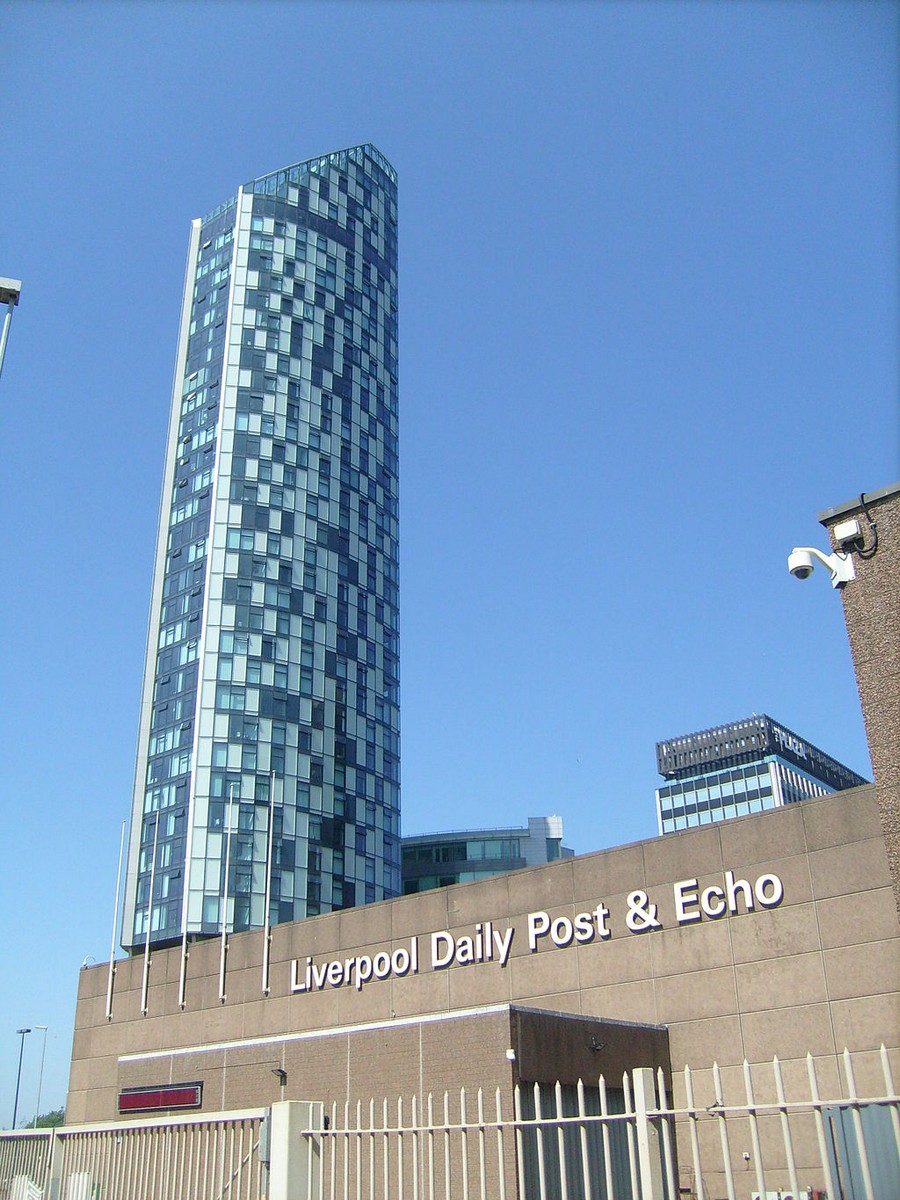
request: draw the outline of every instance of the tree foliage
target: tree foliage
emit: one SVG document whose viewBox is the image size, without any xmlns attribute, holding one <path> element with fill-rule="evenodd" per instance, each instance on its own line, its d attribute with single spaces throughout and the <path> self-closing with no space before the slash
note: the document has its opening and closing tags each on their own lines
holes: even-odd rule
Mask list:
<svg viewBox="0 0 900 1200">
<path fill-rule="evenodd" d="M 40 1115 L 25 1127 L 29 1129 L 40 1128 L 56 1128 L 64 1125 L 65 1115 L 65 1108 L 60 1108 Z"/>
</svg>

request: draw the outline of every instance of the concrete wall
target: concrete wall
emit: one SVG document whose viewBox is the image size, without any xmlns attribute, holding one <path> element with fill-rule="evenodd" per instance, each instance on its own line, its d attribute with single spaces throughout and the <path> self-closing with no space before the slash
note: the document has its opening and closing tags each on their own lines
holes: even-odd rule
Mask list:
<svg viewBox="0 0 900 1200">
<path fill-rule="evenodd" d="M 219 942 L 197 943 L 190 948 L 184 1011 L 178 1009 L 180 947 L 152 955 L 147 1015 L 141 1015 L 142 957 L 118 962 L 111 1021 L 106 1020 L 107 968 L 89 967 L 80 976 L 67 1120 L 71 1122 L 114 1118 L 118 1089 L 143 1083 L 208 1081 L 203 1108 L 215 1110 L 296 1098 L 348 1101 L 479 1083 L 490 1087 L 504 1039 L 510 1046 L 509 1004 L 668 1028 L 672 1067 L 721 1065 L 726 1076 L 738 1076 L 741 1063 L 782 1059 L 788 1076 L 805 1077 L 804 1057 L 810 1050 L 837 1079 L 837 1056 L 846 1046 L 858 1054 L 864 1089 L 867 1061 L 876 1073 L 878 1046 L 900 1049 L 898 928 L 875 788 L 869 786 L 770 812 L 575 858 L 502 877 L 331 914 L 273 929 L 270 995 L 261 993 L 262 933 L 239 934 L 230 939 L 225 1003 L 218 998 Z M 323 964 L 408 948 L 417 939 L 419 973 L 291 994 L 292 962 Z M 725 887 L 726 871 L 752 886 L 760 876 L 777 875 L 785 892 L 778 906 L 747 908 L 738 888 L 735 913 L 713 918 L 686 904 L 699 919 L 678 921 L 674 885 L 681 880 L 684 893 Z M 431 969 L 431 937 L 437 933 L 473 938 L 489 921 L 500 938 L 514 930 L 505 967 L 496 958 Z M 594 939 L 556 947 L 548 934 L 529 948 L 528 921 L 558 920 L 561 941 L 568 921 L 593 912 Z M 479 1022 L 442 1018 L 496 1007 Z M 273 1071 L 278 1065 L 289 1073 L 283 1098 Z M 601 1051 L 589 1056 L 594 1072 L 608 1069 Z M 596 918 L 598 905 L 608 911 L 600 937 Z"/>
</svg>

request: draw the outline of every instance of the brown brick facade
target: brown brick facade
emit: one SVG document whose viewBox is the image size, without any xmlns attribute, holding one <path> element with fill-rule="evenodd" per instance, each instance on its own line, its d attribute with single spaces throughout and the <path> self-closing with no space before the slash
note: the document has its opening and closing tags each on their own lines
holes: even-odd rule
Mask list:
<svg viewBox="0 0 900 1200">
<path fill-rule="evenodd" d="M 862 550 L 852 553 L 857 578 L 842 587 L 842 600 L 879 801 L 882 828 L 892 872 L 895 902 L 900 915 L 900 704 L 900 483 L 823 512 L 819 519 L 828 530 L 836 550 L 833 534 L 835 525 L 852 517 L 859 521 L 864 539 Z"/>
<path fill-rule="evenodd" d="M 230 938 L 224 1004 L 218 998 L 220 944 L 213 939 L 190 947 L 183 1012 L 178 1006 L 180 947 L 152 954 L 146 1015 L 141 1014 L 142 957 L 118 962 L 111 1020 L 106 1019 L 107 969 L 93 966 L 81 972 L 67 1117 L 70 1122 L 115 1118 L 117 1091 L 133 1085 L 203 1081 L 205 1111 L 261 1105 L 282 1098 L 277 1069 L 287 1071 L 284 1097 L 368 1104 L 370 1097 L 415 1095 L 560 1077 L 614 1072 L 663 1058 L 657 1033 L 603 1022 L 667 1028 L 672 1066 L 720 1064 L 726 1076 L 777 1054 L 788 1072 L 803 1072 L 806 1052 L 833 1064 L 846 1045 L 876 1071 L 880 1043 L 899 1051 L 898 934 L 875 788 L 870 786 L 770 812 L 502 876 L 277 927 L 272 932 L 270 994 L 261 992 L 262 932 Z M 407 950 L 418 942 L 419 971 L 292 993 L 292 975 L 302 980 L 308 956 L 321 972 L 325 966 Z M 518 1008 L 570 1014 L 591 1021 L 567 1028 L 511 1025 Z M 488 925 L 499 938 L 513 928 L 508 961 L 478 960 L 474 949 L 479 925 L 483 950 Z M 435 970 L 430 962 L 434 934 L 441 959 L 452 937 L 460 949 L 458 961 Z M 784 896 L 774 904 L 775 878 Z"/>
</svg>

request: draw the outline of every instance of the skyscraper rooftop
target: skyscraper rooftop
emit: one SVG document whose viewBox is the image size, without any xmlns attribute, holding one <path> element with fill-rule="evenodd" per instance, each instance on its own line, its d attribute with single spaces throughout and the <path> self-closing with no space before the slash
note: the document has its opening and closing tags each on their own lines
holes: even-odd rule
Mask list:
<svg viewBox="0 0 900 1200">
<path fill-rule="evenodd" d="M 864 784 L 867 780 L 763 713 L 742 720 L 660 741 L 656 746 L 658 771 L 668 781 L 656 791 L 659 833 L 667 833 L 732 817 L 758 812 L 816 795 L 823 795 Z"/>
</svg>

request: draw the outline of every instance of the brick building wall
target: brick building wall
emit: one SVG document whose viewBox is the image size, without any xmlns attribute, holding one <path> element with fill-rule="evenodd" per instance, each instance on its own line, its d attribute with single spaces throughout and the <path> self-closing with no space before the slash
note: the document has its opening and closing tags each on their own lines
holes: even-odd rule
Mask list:
<svg viewBox="0 0 900 1200">
<path fill-rule="evenodd" d="M 278 926 L 272 931 L 270 994 L 261 992 L 262 933 L 239 934 L 230 939 L 224 1003 L 219 998 L 219 942 L 192 944 L 186 968 L 185 1008 L 179 1008 L 180 947 L 154 953 L 150 965 L 146 1015 L 141 1012 L 143 957 L 117 963 L 111 1020 L 106 1017 L 107 970 L 102 965 L 81 971 L 67 1116 L 69 1122 L 115 1118 L 117 1093 L 126 1086 L 205 1080 L 204 1110 L 266 1104 L 281 1097 L 276 1066 L 288 1071 L 285 1097 L 368 1104 L 369 1097 L 505 1082 L 510 1087 L 508 1005 L 647 1026 L 667 1026 L 672 1066 L 721 1064 L 725 1077 L 739 1077 L 742 1061 L 765 1062 L 777 1053 L 788 1073 L 803 1074 L 808 1050 L 829 1069 L 846 1045 L 877 1072 L 879 1044 L 899 1050 L 898 931 L 875 787 L 869 786 L 770 812 L 579 857 L 510 875 Z M 308 956 L 318 966 L 407 949 L 418 940 L 419 972 L 292 993 L 293 974 L 302 979 Z M 489 924 L 500 938 L 511 930 L 508 960 L 460 961 L 433 969 L 430 960 L 433 934 L 462 943 Z M 593 1072 L 606 1071 L 620 1042 L 628 1047 L 626 1066 L 639 1065 L 634 1034 L 595 1037 L 611 1049 L 589 1057 Z M 776 876 L 784 892 L 780 902 L 766 907 L 752 896 L 755 882 Z M 730 871 L 736 911 L 710 916 L 700 910 L 699 896 L 707 888 L 710 909 L 723 906 Z M 581 919 L 584 931 L 592 914 L 594 936 L 582 943 L 566 935 Z M 681 885 L 682 921 L 677 910 L 676 883 Z M 606 912 L 598 934 L 597 908 Z M 742 880 L 754 904 L 747 907 Z"/>
<path fill-rule="evenodd" d="M 864 540 L 861 549 L 852 553 L 857 578 L 844 586 L 841 595 L 879 801 L 882 828 L 891 867 L 897 912 L 900 916 L 900 700 L 900 483 L 823 512 L 818 518 L 830 533 L 833 549 L 839 549 L 832 533 L 836 524 L 855 517 L 860 523 Z"/>
</svg>

